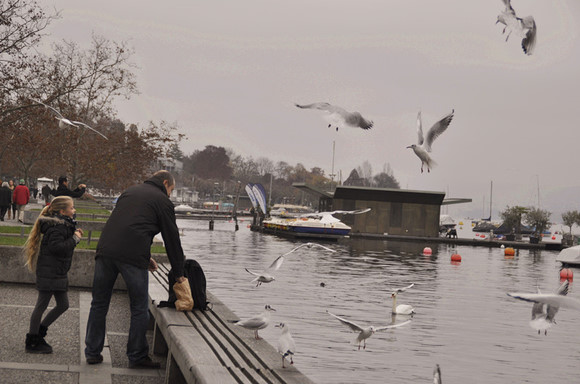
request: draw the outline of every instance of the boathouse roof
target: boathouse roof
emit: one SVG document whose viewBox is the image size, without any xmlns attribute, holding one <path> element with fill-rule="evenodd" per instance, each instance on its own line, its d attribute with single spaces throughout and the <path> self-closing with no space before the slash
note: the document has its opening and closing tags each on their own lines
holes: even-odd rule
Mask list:
<svg viewBox="0 0 580 384">
<path fill-rule="evenodd" d="M 334 195 L 334 199 L 358 200 L 377 201 L 400 202 L 426 204 L 441 205 L 445 196 L 444 192 L 409 190 L 386 188 L 380 188 L 349 186 L 337 186 Z"/>
</svg>

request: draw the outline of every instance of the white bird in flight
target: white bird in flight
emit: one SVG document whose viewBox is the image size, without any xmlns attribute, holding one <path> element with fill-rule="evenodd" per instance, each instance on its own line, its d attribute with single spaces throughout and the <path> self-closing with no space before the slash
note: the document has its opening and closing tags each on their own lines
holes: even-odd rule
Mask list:
<svg viewBox="0 0 580 384">
<path fill-rule="evenodd" d="M 367 131 L 373 127 L 373 121 L 365 119 L 359 112 L 349 112 L 342 108 L 325 102 L 317 102 L 315 103 L 305 105 L 295 104 L 297 108 L 308 109 L 316 109 L 324 111 L 329 114 L 328 118 L 329 122 L 328 127 L 335 126 L 337 132 L 340 126 L 346 126 L 354 128 L 360 128 Z"/>
<path fill-rule="evenodd" d="M 282 368 L 285 368 L 285 359 L 288 355 L 290 358 L 290 364 L 293 364 L 293 356 L 296 351 L 296 345 L 294 340 L 292 336 L 289 331 L 288 325 L 284 323 L 279 323 L 274 326 L 282 329 L 282 333 L 278 340 L 277 344 L 277 348 L 278 352 L 282 355 Z"/>
<path fill-rule="evenodd" d="M 507 42 L 512 32 L 516 31 L 516 34 L 522 38 L 521 46 L 524 52 L 528 55 L 532 55 L 536 42 L 536 24 L 533 17 L 529 16 L 522 18 L 517 17 L 515 12 L 511 5 L 511 0 L 502 0 L 505 5 L 505 9 L 497 18 L 496 24 L 501 23 L 505 25 L 502 33 L 504 33 L 508 30 L 506 40 Z"/>
<path fill-rule="evenodd" d="M 52 107 L 40 101 L 31 98 L 29 99 L 44 106 L 56 114 L 55 118 L 59 121 L 59 127 L 64 128 L 68 125 L 77 128 L 81 128 L 78 126 L 82 126 L 96 133 L 105 139 L 108 140 L 106 136 L 101 133 L 88 125 L 82 122 L 78 121 L 72 121 L 64 117 L 59 111 Z"/>
<path fill-rule="evenodd" d="M 436 164 L 429 154 L 432 149 L 431 147 L 436 138 L 440 136 L 448 127 L 454 116 L 454 109 L 452 112 L 434 124 L 427 132 L 426 136 L 423 135 L 421 113 L 419 110 L 417 120 L 418 145 L 413 144 L 406 147 L 413 149 L 414 153 L 418 156 L 421 161 L 421 173 L 423 173 L 424 165 L 428 166 L 426 171 L 430 172 L 430 169 L 436 165 Z"/>
<path fill-rule="evenodd" d="M 277 311 L 269 305 L 265 305 L 265 311 L 258 315 L 248 319 L 238 321 L 234 324 L 254 331 L 255 339 L 260 339 L 262 338 L 258 335 L 258 331 L 265 328 L 269 325 L 270 321 L 270 311 Z"/>
<path fill-rule="evenodd" d="M 433 374 L 433 383 L 436 384 L 442 384 L 441 372 L 439 364 L 436 364 Z"/>
<path fill-rule="evenodd" d="M 250 282 L 257 282 L 256 288 L 263 283 L 269 283 L 275 280 L 275 277 L 271 274 L 280 268 L 284 260 L 284 257 L 304 247 L 310 248 L 315 247 L 319 247 L 332 252 L 337 252 L 329 248 L 316 243 L 312 243 L 308 243 L 302 244 L 294 248 L 290 251 L 276 258 L 268 268 L 261 272 L 257 272 L 244 268 L 247 272 L 257 277 Z"/>
<path fill-rule="evenodd" d="M 392 309 L 392 314 L 412 315 L 416 312 L 413 306 L 406 304 L 401 304 L 397 305 L 397 297 L 398 293 L 404 292 L 415 285 L 413 283 L 403 288 L 398 288 L 392 291 L 391 296 L 393 300 Z"/>
<path fill-rule="evenodd" d="M 376 332 L 377 332 L 397 327 L 405 325 L 411 322 L 411 320 L 395 324 L 384 326 L 377 327 L 373 326 L 363 327 L 353 322 L 333 314 L 327 311 L 327 313 L 337 319 L 342 323 L 347 326 L 353 331 L 359 333 L 355 341 L 358 345 L 358 350 L 360 350 L 361 342 L 363 343 L 363 349 L 366 349 L 366 340 L 370 337 Z"/>
<path fill-rule="evenodd" d="M 351 210 L 353 211 L 338 210 L 326 212 L 321 212 L 304 214 L 299 216 L 305 218 L 312 218 L 319 219 L 321 223 L 329 224 L 339 222 L 341 221 L 332 215 L 339 214 L 360 214 L 368 212 L 372 209 L 370 208 L 365 208 L 367 209 Z"/>
<path fill-rule="evenodd" d="M 542 330 L 546 336 L 547 334 L 547 330 L 555 323 L 555 317 L 559 309 L 559 304 L 547 304 L 540 302 L 534 302 L 532 309 L 532 317 L 530 323 L 531 327 L 538 331 L 540 335 Z M 567 279 L 563 284 L 562 283 L 556 292 L 556 295 L 566 296 L 568 292 L 568 282 Z M 538 294 L 541 294 L 540 290 L 538 288 Z M 544 306 L 546 307 L 546 311 L 544 311 Z"/>
</svg>

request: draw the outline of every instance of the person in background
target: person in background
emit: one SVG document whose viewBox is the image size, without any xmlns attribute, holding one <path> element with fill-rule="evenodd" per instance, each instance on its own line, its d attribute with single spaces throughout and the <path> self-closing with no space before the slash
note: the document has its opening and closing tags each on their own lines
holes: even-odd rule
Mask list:
<svg viewBox="0 0 580 384">
<path fill-rule="evenodd" d="M 43 199 L 44 197 L 45 205 L 48 205 L 50 201 L 51 188 L 50 187 L 48 184 L 46 184 L 42 187 L 41 191 Z"/>
<path fill-rule="evenodd" d="M 9 212 L 12 201 L 12 192 L 9 188 L 9 186 L 8 182 L 3 182 L 1 187 L 0 188 L 0 221 L 4 221 L 4 218 L 7 211 Z"/>
<path fill-rule="evenodd" d="M 15 204 L 18 217 L 15 213 L 15 219 L 17 218 L 19 222 L 23 222 L 23 214 L 25 207 L 28 203 L 30 199 L 30 192 L 28 188 L 25 184 L 25 180 L 20 178 L 20 184 L 14 188 L 13 195 L 13 203 Z"/>
<path fill-rule="evenodd" d="M 51 204 L 43 209 L 32 228 L 24 248 L 27 261 L 26 265 L 30 271 L 36 273 L 36 287 L 38 291 L 38 298 L 30 319 L 29 332 L 26 336 L 26 353 L 47 354 L 52 353 L 52 348 L 45 340 L 48 328 L 57 319 L 69 308 L 68 292 L 68 272 L 70 268 L 75 247 L 80 241 L 83 233 L 81 229 L 76 228 L 76 223 L 73 219 L 75 211 L 73 198 L 65 196 L 54 198 Z M 42 318 L 53 295 L 57 304 Z"/>
<path fill-rule="evenodd" d="M 61 176 L 58 181 L 59 185 L 56 190 L 52 190 L 51 193 L 54 196 L 69 196 L 75 198 L 79 198 L 84 194 L 86 190 L 86 184 L 81 184 L 74 190 L 70 190 L 68 186 L 68 180 L 66 176 Z"/>
<path fill-rule="evenodd" d="M 12 196 L 11 198 L 11 202 L 10 207 L 7 212 L 8 214 L 7 220 L 8 219 L 9 221 L 12 217 L 15 218 L 16 218 L 15 214 L 16 210 L 16 208 L 12 200 Z M 11 193 L 13 192 L 15 187 L 14 182 L 11 178 L 8 182 Z"/>
<path fill-rule="evenodd" d="M 174 206 L 169 197 L 175 186 L 175 179 L 168 171 L 163 170 L 157 172 L 142 184 L 132 186 L 125 190 L 118 199 L 116 205 L 103 229 L 97 246 L 91 306 L 87 324 L 85 356 L 87 364 L 100 364 L 103 360 L 102 352 L 106 333 L 106 317 L 109 307 L 115 281 L 120 273 L 125 281 L 130 299 L 131 321 L 127 346 L 127 354 L 130 368 L 147 368 L 158 369 L 161 365 L 151 359 L 146 334 L 149 320 L 148 299 L 148 285 L 149 271 L 157 270 L 157 264 L 151 257 L 151 246 L 154 236 L 161 232 L 170 264 L 177 282 L 185 282 L 184 267 L 185 259 L 176 222 Z"/>
</svg>

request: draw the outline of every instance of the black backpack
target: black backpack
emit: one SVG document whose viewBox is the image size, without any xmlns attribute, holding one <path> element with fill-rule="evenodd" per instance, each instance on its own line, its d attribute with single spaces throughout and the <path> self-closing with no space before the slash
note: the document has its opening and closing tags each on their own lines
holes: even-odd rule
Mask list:
<svg viewBox="0 0 580 384">
<path fill-rule="evenodd" d="M 198 262 L 192 259 L 186 259 L 184 267 L 184 276 L 188 279 L 190 286 L 194 303 L 194 309 L 204 310 L 208 309 L 208 304 L 206 292 L 206 279 L 203 270 Z M 172 270 L 168 273 L 169 291 L 169 296 L 168 301 L 163 301 L 159 303 L 158 307 L 175 307 L 176 296 L 173 290 L 173 286 L 176 281 Z"/>
</svg>

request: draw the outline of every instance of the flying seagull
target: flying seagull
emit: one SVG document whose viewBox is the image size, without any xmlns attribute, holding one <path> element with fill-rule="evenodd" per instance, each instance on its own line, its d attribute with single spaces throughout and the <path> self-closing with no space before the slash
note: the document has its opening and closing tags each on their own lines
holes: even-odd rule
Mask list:
<svg viewBox="0 0 580 384">
<path fill-rule="evenodd" d="M 82 126 L 96 133 L 105 139 L 108 140 L 106 136 L 101 133 L 88 125 L 82 122 L 78 121 L 72 121 L 64 117 L 59 111 L 52 107 L 40 101 L 30 98 L 30 100 L 42 105 L 56 114 L 55 118 L 59 121 L 59 127 L 64 128 L 68 125 L 79 129 L 81 125 Z"/>
<path fill-rule="evenodd" d="M 254 331 L 255 339 L 260 339 L 262 338 L 258 335 L 258 331 L 265 328 L 269 325 L 270 321 L 270 312 L 276 310 L 269 305 L 265 305 L 265 311 L 261 313 L 261 314 L 245 320 L 241 320 L 234 323 L 237 325 Z"/>
<path fill-rule="evenodd" d="M 397 297 L 398 293 L 404 292 L 415 285 L 413 283 L 403 288 L 398 288 L 392 291 L 391 296 L 393 300 L 392 309 L 392 314 L 413 315 L 415 311 L 413 306 L 405 304 L 401 304 L 397 305 Z"/>
<path fill-rule="evenodd" d="M 327 247 L 323 246 L 319 244 L 309 242 L 298 246 L 294 248 L 290 251 L 276 258 L 268 268 L 261 272 L 257 272 L 244 268 L 247 272 L 257 277 L 250 282 L 257 282 L 256 288 L 263 283 L 269 283 L 275 280 L 275 277 L 271 274 L 280 268 L 284 260 L 284 256 L 286 256 L 296 251 L 301 248 L 306 247 L 308 248 L 319 247 L 332 252 L 337 252 Z"/>
<path fill-rule="evenodd" d="M 329 122 L 328 127 L 335 126 L 337 132 L 340 126 L 346 126 L 354 128 L 359 128 L 367 131 L 373 127 L 373 121 L 365 119 L 359 112 L 349 112 L 342 108 L 325 102 L 316 102 L 318 103 L 307 104 L 305 105 L 295 104 L 297 108 L 308 109 L 318 109 L 326 112 L 329 114 L 328 118 Z"/>
<path fill-rule="evenodd" d="M 542 330 L 546 336 L 547 335 L 547 331 L 552 325 L 556 323 L 555 316 L 560 308 L 558 304 L 545 304 L 541 302 L 534 302 L 532 309 L 532 315 L 530 323 L 530 326 L 538 331 L 540 335 Z M 556 292 L 556 295 L 566 296 L 568 292 L 568 282 L 567 279 L 563 284 L 562 283 Z M 538 294 L 541 294 L 540 290 L 538 288 Z M 546 311 L 544 311 L 544 306 L 546 307 Z"/>
<path fill-rule="evenodd" d="M 372 209 L 370 207 L 365 209 L 354 210 L 352 211 L 338 210 L 325 212 L 321 212 L 305 214 L 298 216 L 304 218 L 312 218 L 319 219 L 321 223 L 329 224 L 339 222 L 341 221 L 332 215 L 339 214 L 360 214 L 368 212 Z"/>
<path fill-rule="evenodd" d="M 354 343 L 358 343 L 358 350 L 360 350 L 361 342 L 363 343 L 363 349 L 366 349 L 366 340 L 370 337 L 376 332 L 377 332 L 405 325 L 411 322 L 410 320 L 396 324 L 378 327 L 373 326 L 363 327 L 353 322 L 333 314 L 327 311 L 328 314 L 336 318 L 342 323 L 347 326 L 353 331 L 359 333 Z"/>
<path fill-rule="evenodd" d="M 439 364 L 436 364 L 433 374 L 433 383 L 436 384 L 442 384 L 441 373 L 440 367 Z"/>
<path fill-rule="evenodd" d="M 293 364 L 293 355 L 295 354 L 296 348 L 295 342 L 292 336 L 289 331 L 288 325 L 284 323 L 279 323 L 274 326 L 282 329 L 282 333 L 278 340 L 277 344 L 277 348 L 278 352 L 282 355 L 282 368 L 285 368 L 285 358 L 290 355 L 290 364 Z"/>
<path fill-rule="evenodd" d="M 506 39 L 507 42 L 512 32 L 516 31 L 516 34 L 522 37 L 521 45 L 525 54 L 530 55 L 533 53 L 536 41 L 536 24 L 533 17 L 529 16 L 522 18 L 517 17 L 515 12 L 511 5 L 511 0 L 502 0 L 505 5 L 505 9 L 497 18 L 496 24 L 501 23 L 505 25 L 502 33 L 505 34 L 507 28 L 508 31 Z"/>
<path fill-rule="evenodd" d="M 426 165 L 428 173 L 436 164 L 429 154 L 432 150 L 431 147 L 436 138 L 440 136 L 448 127 L 452 120 L 454 115 L 454 109 L 452 112 L 434 124 L 427 132 L 426 136 L 423 135 L 422 124 L 421 111 L 418 112 L 417 123 L 418 145 L 413 144 L 406 147 L 412 149 L 421 161 L 421 173 L 423 173 L 424 165 Z"/>
</svg>

